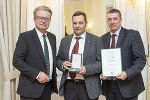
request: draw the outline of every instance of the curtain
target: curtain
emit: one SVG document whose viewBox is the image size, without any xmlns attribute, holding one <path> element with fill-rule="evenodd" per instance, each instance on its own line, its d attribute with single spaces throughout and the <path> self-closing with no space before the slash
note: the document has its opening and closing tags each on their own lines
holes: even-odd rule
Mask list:
<svg viewBox="0 0 150 100">
<path fill-rule="evenodd" d="M 4 43 L 3 35 L 2 32 L 3 34 L 2 30 L 1 17 L 0 19 L 0 92 L 1 90 L 0 95 L 0 100 L 2 100 L 3 94 L 3 92 L 1 92 L 5 89 L 3 88 L 4 86 L 4 71 L 3 67 L 2 67 L 4 62 L 6 62 L 5 59 L 2 59 L 2 56 L 5 56 L 2 54 L 5 54 L 4 51 L 5 53 L 4 49 L 1 48 L 5 46 L 3 45 Z M 3 62 L 3 63 L 2 64 L 2 62 Z"/>
<path fill-rule="evenodd" d="M 148 36 L 149 46 L 150 47 L 150 0 L 146 0 L 146 14 L 147 28 L 147 32 Z M 147 89 L 147 100 L 150 100 L 150 67 L 148 69 L 148 83 L 147 86 L 148 84 Z M 149 50 L 148 61 L 147 59 L 148 63 L 148 66 L 150 66 L 150 49 Z"/>
<path fill-rule="evenodd" d="M 139 31 L 144 44 L 146 54 L 148 57 L 148 38 L 146 22 L 146 18 L 145 14 L 146 16 L 145 5 L 146 5 L 145 0 L 114 0 L 114 8 L 116 8 L 120 10 L 122 14 L 122 26 L 126 28 L 131 29 L 137 30 Z M 148 77 L 147 79 L 148 75 L 147 77 L 148 70 L 147 72 L 148 68 L 148 65 L 146 65 L 142 72 L 142 74 L 144 82 L 146 89 L 146 90 L 139 95 L 138 100 L 146 100 L 147 87 L 147 83 Z M 149 27 L 150 29 L 150 26 Z"/>
<path fill-rule="evenodd" d="M 1 88 L 2 86 L 0 93 L 0 100 L 18 100 L 19 98 L 17 94 L 16 95 L 16 90 L 18 81 L 19 71 L 16 70 L 12 65 L 12 59 L 15 46 L 19 33 L 26 30 L 26 11 L 27 5 L 26 7 L 27 1 L 25 0 L 1 0 L 0 3 L 1 8 L 0 9 L 0 16 L 1 14 L 0 21 L 0 83 L 2 83 L 0 86 Z"/>
</svg>

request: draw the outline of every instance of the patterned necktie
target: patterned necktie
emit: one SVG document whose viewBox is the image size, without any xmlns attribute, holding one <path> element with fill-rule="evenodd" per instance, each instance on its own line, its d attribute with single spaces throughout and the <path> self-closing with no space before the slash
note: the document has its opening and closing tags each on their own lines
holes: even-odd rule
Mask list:
<svg viewBox="0 0 150 100">
<path fill-rule="evenodd" d="M 115 36 L 117 35 L 113 34 L 112 35 L 112 39 L 111 48 L 115 48 Z"/>
<path fill-rule="evenodd" d="M 43 35 L 44 47 L 44 54 L 46 63 L 47 73 L 48 77 L 50 72 L 50 68 L 49 55 L 48 46 L 46 40 L 46 35 Z"/>
<path fill-rule="evenodd" d="M 74 53 L 78 53 L 79 45 L 79 39 L 82 37 L 74 37 L 76 38 L 76 42 L 72 50 L 72 55 Z M 71 79 L 74 79 L 76 77 L 76 73 L 70 72 L 69 71 L 69 77 L 70 75 Z"/>
</svg>

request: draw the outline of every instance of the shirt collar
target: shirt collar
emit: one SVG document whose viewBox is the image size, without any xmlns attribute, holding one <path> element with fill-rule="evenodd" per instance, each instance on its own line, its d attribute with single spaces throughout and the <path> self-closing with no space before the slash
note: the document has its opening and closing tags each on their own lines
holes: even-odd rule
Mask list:
<svg viewBox="0 0 150 100">
<path fill-rule="evenodd" d="M 40 38 L 43 36 L 43 32 L 42 34 L 37 28 L 35 28 L 38 36 Z M 47 33 L 44 34 L 44 36 L 45 34 L 47 38 Z"/>
<path fill-rule="evenodd" d="M 85 39 L 86 35 L 86 31 L 80 36 L 76 36 L 74 33 L 73 38 L 74 40 L 75 38 L 76 37 L 81 37 L 81 39 Z"/>
<path fill-rule="evenodd" d="M 111 34 L 115 34 L 116 36 L 120 36 L 119 35 L 121 28 L 121 27 L 114 33 L 110 32 L 111 36 L 113 35 Z"/>
</svg>

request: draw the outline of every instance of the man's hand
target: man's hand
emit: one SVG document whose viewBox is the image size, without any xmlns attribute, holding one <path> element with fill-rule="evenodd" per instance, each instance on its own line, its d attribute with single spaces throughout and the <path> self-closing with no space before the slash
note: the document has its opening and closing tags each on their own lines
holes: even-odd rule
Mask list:
<svg viewBox="0 0 150 100">
<path fill-rule="evenodd" d="M 81 66 L 80 69 L 79 73 L 81 74 L 85 74 L 86 73 L 86 69 L 85 66 Z"/>
<path fill-rule="evenodd" d="M 128 76 L 124 70 L 123 72 L 122 72 L 116 76 L 116 78 L 121 80 L 125 80 Z"/>
<path fill-rule="evenodd" d="M 69 70 L 69 67 L 70 69 L 72 65 L 73 64 L 67 61 L 66 60 L 63 64 L 63 69 Z"/>
<path fill-rule="evenodd" d="M 55 94 L 53 93 L 56 93 L 51 91 L 51 95 Z"/>
<path fill-rule="evenodd" d="M 39 83 L 45 83 L 49 81 L 50 81 L 50 80 L 47 75 L 43 72 L 41 72 L 40 71 L 39 76 L 37 79 Z"/>
<path fill-rule="evenodd" d="M 106 80 L 107 78 L 108 77 L 103 77 L 101 73 L 100 78 L 100 80 Z"/>
</svg>

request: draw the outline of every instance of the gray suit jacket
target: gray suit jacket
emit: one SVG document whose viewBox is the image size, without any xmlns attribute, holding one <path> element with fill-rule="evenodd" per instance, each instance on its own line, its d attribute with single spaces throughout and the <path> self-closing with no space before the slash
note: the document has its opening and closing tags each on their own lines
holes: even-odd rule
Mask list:
<svg viewBox="0 0 150 100">
<path fill-rule="evenodd" d="M 102 93 L 100 80 L 99 76 L 101 71 L 100 52 L 100 45 L 99 38 L 96 36 L 89 33 L 86 33 L 85 45 L 84 47 L 83 60 L 83 64 L 86 68 L 86 74 L 84 75 L 85 83 L 89 97 L 92 99 L 99 97 L 100 94 Z M 58 69 L 62 71 L 63 73 L 60 84 L 59 93 L 62 97 L 64 94 L 64 85 L 66 78 L 67 80 L 68 71 L 64 71 L 62 68 L 62 65 L 64 61 L 69 61 L 69 52 L 70 46 L 72 39 L 73 35 L 69 35 L 61 40 L 61 42 L 58 53 L 57 58 L 57 65 Z"/>
</svg>

